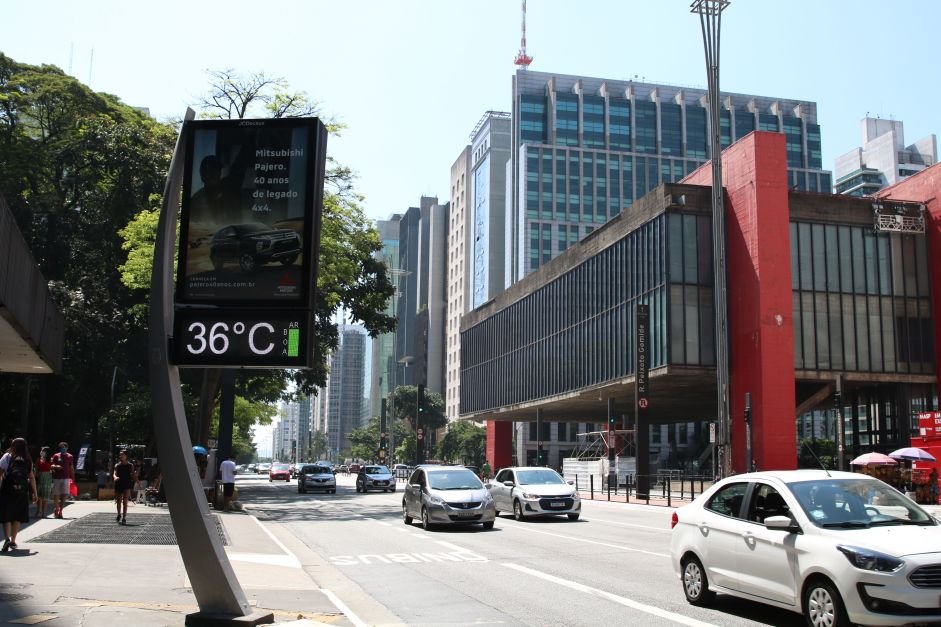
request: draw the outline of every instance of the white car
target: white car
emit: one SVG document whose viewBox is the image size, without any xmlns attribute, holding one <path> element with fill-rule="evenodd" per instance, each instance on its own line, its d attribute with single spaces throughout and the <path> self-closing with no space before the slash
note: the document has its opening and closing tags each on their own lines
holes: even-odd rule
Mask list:
<svg viewBox="0 0 941 627">
<path fill-rule="evenodd" d="M 857 624 L 884 626 L 941 622 L 941 524 L 903 494 L 879 480 L 862 474 L 819 470 L 801 470 L 742 474 L 723 479 L 688 505 L 672 513 L 671 557 L 689 604 L 707 606 L 718 592 L 764 603 L 803 614 L 809 626 L 830 627 Z"/>
<path fill-rule="evenodd" d="M 509 467 L 499 471 L 493 481 L 488 487 L 494 500 L 497 511 L 512 511 L 515 519 L 520 521 L 527 517 L 558 515 L 567 515 L 570 520 L 578 520 L 581 508 L 581 500 L 574 486 L 561 477 L 554 469 L 540 467 Z"/>
</svg>

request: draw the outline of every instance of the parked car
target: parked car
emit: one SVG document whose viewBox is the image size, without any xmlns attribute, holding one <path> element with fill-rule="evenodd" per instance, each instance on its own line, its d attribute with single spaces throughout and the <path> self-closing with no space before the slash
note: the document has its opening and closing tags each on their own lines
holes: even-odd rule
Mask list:
<svg viewBox="0 0 941 627">
<path fill-rule="evenodd" d="M 941 591 L 941 524 L 903 494 L 879 480 L 862 474 L 829 471 L 801 470 L 742 474 L 723 479 L 672 516 L 671 558 L 689 604 L 708 605 L 719 592 L 802 613 L 808 624 L 835 627 L 852 624 L 881 625 L 932 623 L 940 621 L 939 598 Z"/>
<path fill-rule="evenodd" d="M 371 490 L 379 490 L 391 492 L 396 492 L 396 484 L 394 476 L 387 466 L 380 465 L 365 465 L 359 470 L 356 481 L 356 491 L 365 493 Z"/>
<path fill-rule="evenodd" d="M 333 471 L 328 465 L 318 464 L 303 464 L 298 475 L 298 493 L 306 493 L 312 490 L 321 490 L 327 493 L 336 493 L 336 480 Z"/>
<path fill-rule="evenodd" d="M 210 259 L 215 270 L 220 270 L 228 262 L 237 262 L 242 272 L 252 272 L 259 266 L 272 262 L 279 262 L 288 266 L 295 262 L 302 251 L 300 238 L 295 230 L 274 228 L 262 223 L 247 223 L 226 226 L 216 231 L 210 241 Z"/>
<path fill-rule="evenodd" d="M 428 530 L 438 524 L 482 524 L 484 529 L 493 529 L 496 512 L 490 493 L 475 474 L 463 467 L 455 466 L 420 466 L 413 471 L 404 490 L 402 505 L 404 523 L 410 525 L 415 518 L 421 520 L 423 529 Z"/>
<path fill-rule="evenodd" d="M 567 515 L 570 520 L 578 520 L 580 516 L 581 500 L 573 484 L 565 480 L 553 469 L 541 467 L 511 467 L 500 470 L 489 487 L 498 514 L 502 511 L 512 512 L 515 519 L 520 521 L 528 517 L 559 515 Z"/>
<path fill-rule="evenodd" d="M 289 464 L 285 463 L 276 463 L 271 465 L 269 472 L 269 482 L 273 482 L 275 480 L 284 480 L 289 482 L 291 479 L 291 469 Z"/>
</svg>

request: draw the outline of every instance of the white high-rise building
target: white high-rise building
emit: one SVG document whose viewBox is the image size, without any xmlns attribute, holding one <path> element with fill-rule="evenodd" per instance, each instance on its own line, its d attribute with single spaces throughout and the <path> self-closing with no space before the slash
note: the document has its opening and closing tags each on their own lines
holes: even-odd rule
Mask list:
<svg viewBox="0 0 941 627">
<path fill-rule="evenodd" d="M 906 147 L 902 121 L 865 117 L 860 124 L 862 145 L 835 159 L 835 193 L 856 196 L 869 196 L 883 188 L 894 184 L 938 162 L 937 139 L 933 133 Z"/>
</svg>

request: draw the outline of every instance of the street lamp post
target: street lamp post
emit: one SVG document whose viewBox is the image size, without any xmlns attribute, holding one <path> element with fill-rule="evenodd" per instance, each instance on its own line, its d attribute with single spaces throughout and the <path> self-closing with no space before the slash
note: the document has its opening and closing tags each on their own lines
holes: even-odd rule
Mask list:
<svg viewBox="0 0 941 627">
<path fill-rule="evenodd" d="M 730 4 L 729 0 L 694 0 L 690 6 L 691 12 L 700 16 L 708 81 L 708 94 L 712 151 L 712 209 L 715 315 L 716 370 L 717 374 L 718 409 L 717 414 L 718 426 L 719 474 L 723 477 L 731 474 L 731 431 L 729 405 L 728 341 L 725 242 L 725 220 L 722 183 L 719 75 L 719 62 L 721 13 Z"/>
</svg>

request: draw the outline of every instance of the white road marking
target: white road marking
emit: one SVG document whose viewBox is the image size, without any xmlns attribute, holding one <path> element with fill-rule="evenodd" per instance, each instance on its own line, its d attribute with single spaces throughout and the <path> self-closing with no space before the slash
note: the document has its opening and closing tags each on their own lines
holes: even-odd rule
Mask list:
<svg viewBox="0 0 941 627">
<path fill-rule="evenodd" d="M 368 624 L 361 620 L 336 594 L 329 590 L 324 588 L 320 588 L 320 591 L 324 593 L 343 614 L 357 627 L 369 627 Z"/>
<path fill-rule="evenodd" d="M 293 561 L 297 568 L 301 568 L 300 560 L 281 542 L 254 516 L 250 516 L 268 537 L 287 555 L 281 557 L 284 557 L 289 561 Z"/>
<path fill-rule="evenodd" d="M 571 541 L 575 541 L 598 545 L 632 552 L 636 552 L 656 556 L 670 558 L 669 554 L 655 552 L 643 550 L 621 545 L 592 540 L 570 536 L 533 529 L 531 525 L 527 525 L 524 533 L 539 533 Z M 514 525 L 502 527 L 500 529 L 512 529 L 521 530 L 520 526 Z"/>
<path fill-rule="evenodd" d="M 650 531 L 661 532 L 669 534 L 673 530 L 662 526 L 655 526 L 635 524 L 609 520 L 601 518 L 592 517 L 591 520 L 603 523 L 633 528 L 637 528 Z"/>
<path fill-rule="evenodd" d="M 652 606 L 644 604 L 595 588 L 557 577 L 519 565 L 504 562 L 503 566 L 582 592 L 614 602 L 631 608 L 640 611 L 685 625 L 692 627 L 715 627 L 714 625 Z"/>
</svg>

